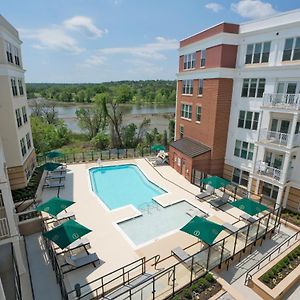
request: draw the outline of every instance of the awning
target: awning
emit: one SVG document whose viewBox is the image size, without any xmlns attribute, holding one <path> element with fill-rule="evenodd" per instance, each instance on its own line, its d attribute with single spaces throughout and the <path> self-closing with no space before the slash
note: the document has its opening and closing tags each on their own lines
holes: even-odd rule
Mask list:
<svg viewBox="0 0 300 300">
<path fill-rule="evenodd" d="M 62 211 L 66 209 L 68 207 L 74 204 L 75 202 L 57 197 L 53 197 L 46 202 L 39 205 L 36 209 L 38 211 L 43 211 L 55 217 Z"/>
<path fill-rule="evenodd" d="M 257 214 L 263 211 L 268 210 L 268 207 L 258 202 L 252 200 L 248 198 L 243 198 L 241 199 L 230 203 L 231 205 L 240 209 L 252 216 Z"/>
<path fill-rule="evenodd" d="M 205 145 L 198 142 L 192 140 L 188 138 L 182 138 L 171 143 L 170 146 L 171 146 L 185 155 L 190 157 L 192 158 L 200 155 L 210 151 L 211 149 Z"/>
<path fill-rule="evenodd" d="M 71 219 L 49 231 L 43 233 L 43 236 L 51 240 L 52 241 L 62 249 L 66 248 L 68 246 L 75 241 L 88 233 L 92 231 L 74 220 Z"/>
<path fill-rule="evenodd" d="M 217 224 L 202 217 L 195 216 L 192 220 L 183 227 L 180 230 L 194 236 L 198 238 L 205 243 L 211 245 L 214 241 L 221 231 L 225 229 L 222 225 Z"/>
<path fill-rule="evenodd" d="M 59 167 L 60 167 L 63 165 L 59 163 L 50 162 L 48 162 L 46 163 L 40 167 L 47 171 L 53 171 Z"/>
<path fill-rule="evenodd" d="M 230 182 L 220 177 L 216 176 L 210 176 L 212 177 L 208 177 L 201 180 L 202 183 L 207 184 L 216 189 L 227 186 L 229 183 Z"/>
</svg>

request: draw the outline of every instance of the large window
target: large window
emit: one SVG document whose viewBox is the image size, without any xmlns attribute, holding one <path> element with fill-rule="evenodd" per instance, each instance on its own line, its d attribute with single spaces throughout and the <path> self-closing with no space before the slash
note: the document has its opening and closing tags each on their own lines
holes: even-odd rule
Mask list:
<svg viewBox="0 0 300 300">
<path fill-rule="evenodd" d="M 22 108 L 23 122 L 26 123 L 27 123 L 28 119 L 26 108 L 25 106 L 23 107 Z"/>
<path fill-rule="evenodd" d="M 258 112 L 245 111 L 241 110 L 239 114 L 238 124 L 238 128 L 243 128 L 248 129 L 257 130 L 258 126 L 259 114 Z"/>
<path fill-rule="evenodd" d="M 200 122 L 201 121 L 202 107 L 200 106 L 196 106 L 196 122 Z"/>
<path fill-rule="evenodd" d="M 11 79 L 11 85 L 13 96 L 17 96 L 18 94 L 16 82 L 16 80 L 13 76 Z"/>
<path fill-rule="evenodd" d="M 22 122 L 21 113 L 20 109 L 16 109 L 15 111 L 16 115 L 17 125 L 18 127 L 22 126 Z"/>
<path fill-rule="evenodd" d="M 289 38 L 285 40 L 285 44 L 283 54 L 282 61 L 289 61 L 300 60 L 300 37 L 296 37 L 298 38 Z"/>
<path fill-rule="evenodd" d="M 30 149 L 32 144 L 31 143 L 30 134 L 28 133 L 27 132 L 26 137 L 27 149 L 29 150 Z"/>
<path fill-rule="evenodd" d="M 201 56 L 200 63 L 200 67 L 205 67 L 206 61 L 206 50 L 204 49 L 205 50 L 201 50 Z"/>
<path fill-rule="evenodd" d="M 273 185 L 266 182 L 263 182 L 262 190 L 262 194 L 265 196 L 266 196 L 275 200 L 277 199 L 278 192 L 279 190 L 278 186 Z"/>
<path fill-rule="evenodd" d="M 241 158 L 249 160 L 251 160 L 253 159 L 254 145 L 253 143 L 246 142 L 244 141 L 236 140 L 234 152 L 234 155 Z"/>
<path fill-rule="evenodd" d="M 23 156 L 25 156 L 25 155 L 27 152 L 25 143 L 25 139 L 23 137 L 20 141 L 21 151 Z"/>
<path fill-rule="evenodd" d="M 184 104 L 182 104 L 181 109 L 181 117 L 184 118 L 191 120 L 192 118 L 192 105 Z"/>
<path fill-rule="evenodd" d="M 20 66 L 19 50 L 17 47 L 14 47 L 14 61 L 16 65 Z"/>
<path fill-rule="evenodd" d="M 232 177 L 232 182 L 243 186 L 246 187 L 248 186 L 249 176 L 249 172 L 241 170 L 242 169 L 234 168 L 233 174 Z"/>
<path fill-rule="evenodd" d="M 24 95 L 24 92 L 23 83 L 22 79 L 18 79 L 19 93 L 20 95 Z"/>
<path fill-rule="evenodd" d="M 204 80 L 203 79 L 199 79 L 198 96 L 199 95 L 203 95 L 203 88 Z"/>
<path fill-rule="evenodd" d="M 269 56 L 270 52 L 271 42 L 262 42 L 264 43 L 248 44 L 247 46 L 247 50 L 245 60 L 245 64 L 265 63 L 267 63 L 269 60 Z"/>
<path fill-rule="evenodd" d="M 186 94 L 191 95 L 193 94 L 193 80 L 183 80 L 182 83 L 182 94 Z"/>
<path fill-rule="evenodd" d="M 8 42 L 6 42 L 6 50 L 7 60 L 8 62 L 13 63 L 13 58 L 12 49 L 12 45 Z"/>
<path fill-rule="evenodd" d="M 263 97 L 263 95 L 265 88 L 265 79 L 263 78 L 258 79 L 254 78 L 249 79 L 247 78 L 243 80 L 243 83 L 241 96 L 244 97 L 255 97 L 259 98 Z"/>
<path fill-rule="evenodd" d="M 188 54 L 184 55 L 184 67 L 185 71 L 187 69 L 191 69 L 195 68 L 196 57 L 196 53 L 190 53 L 192 54 Z"/>
</svg>

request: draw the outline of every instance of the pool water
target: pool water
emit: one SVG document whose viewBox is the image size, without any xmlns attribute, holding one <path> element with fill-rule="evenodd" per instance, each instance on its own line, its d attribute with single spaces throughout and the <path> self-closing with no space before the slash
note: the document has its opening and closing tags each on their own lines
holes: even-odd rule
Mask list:
<svg viewBox="0 0 300 300">
<path fill-rule="evenodd" d="M 125 165 L 99 167 L 90 169 L 90 175 L 93 190 L 109 209 L 116 209 L 130 204 L 134 205 L 137 209 L 141 209 L 146 206 L 153 203 L 153 198 L 166 192 L 148 180 L 136 165 L 130 164 Z"/>
<path fill-rule="evenodd" d="M 180 228 L 190 221 L 190 220 L 201 211 L 186 201 L 182 201 L 164 208 L 152 199 L 153 197 L 167 193 L 162 189 L 149 181 L 137 166 L 132 164 L 100 167 L 90 169 L 90 176 L 92 188 L 97 195 L 105 204 L 109 209 L 116 209 L 130 204 L 135 206 L 143 215 L 118 223 L 119 228 L 125 233 L 135 246 L 138 246 Z"/>
</svg>

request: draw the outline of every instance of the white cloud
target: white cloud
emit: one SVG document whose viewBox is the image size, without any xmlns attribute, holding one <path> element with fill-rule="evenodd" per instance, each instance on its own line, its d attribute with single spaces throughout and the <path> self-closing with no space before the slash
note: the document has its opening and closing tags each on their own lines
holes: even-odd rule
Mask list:
<svg viewBox="0 0 300 300">
<path fill-rule="evenodd" d="M 242 0 L 234 4 L 233 2 L 231 5 L 231 9 L 235 12 L 243 17 L 253 19 L 266 17 L 275 13 L 277 11 L 273 8 L 271 3 L 260 1 L 262 0 Z"/>
<path fill-rule="evenodd" d="M 223 6 L 221 4 L 213 2 L 207 4 L 204 6 L 208 9 L 212 10 L 212 11 L 217 13 L 218 12 L 223 9 Z"/>
<path fill-rule="evenodd" d="M 38 49 L 62 50 L 78 54 L 86 49 L 79 46 L 77 41 L 71 34 L 72 31 L 79 31 L 84 32 L 86 36 L 91 37 L 98 38 L 108 31 L 106 30 L 102 30 L 98 28 L 93 24 L 92 19 L 84 16 L 75 16 L 71 18 L 66 20 L 62 24 L 58 25 L 56 24 L 48 27 L 37 29 L 19 29 L 21 36 L 25 39 L 29 39 L 34 41 L 33 47 Z"/>
<path fill-rule="evenodd" d="M 93 23 L 92 19 L 84 16 L 75 16 L 69 19 L 68 19 L 63 22 L 64 27 L 68 30 L 75 30 L 79 31 L 83 30 L 86 34 L 91 35 L 91 36 L 96 38 L 98 37 L 102 37 L 106 30 L 102 30 L 96 27 Z"/>
<path fill-rule="evenodd" d="M 43 28 L 35 30 L 24 30 L 24 29 L 20 31 L 22 38 L 34 40 L 35 44 L 33 46 L 34 48 L 41 49 L 59 50 L 63 50 L 75 53 L 81 53 L 84 49 L 78 46 L 77 42 L 74 38 L 69 35 L 61 28 L 57 26 L 53 26 L 48 28 Z"/>
</svg>

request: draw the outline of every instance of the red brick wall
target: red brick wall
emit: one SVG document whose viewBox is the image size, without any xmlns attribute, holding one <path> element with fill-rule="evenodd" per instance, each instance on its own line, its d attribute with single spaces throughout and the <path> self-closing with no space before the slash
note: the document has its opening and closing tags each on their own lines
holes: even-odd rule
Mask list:
<svg viewBox="0 0 300 300">
<path fill-rule="evenodd" d="M 237 34 L 239 31 L 239 26 L 238 24 L 226 23 L 222 23 L 199 33 L 187 38 L 180 41 L 180 47 L 183 47 L 188 45 L 202 40 L 222 32 L 231 33 Z"/>
<path fill-rule="evenodd" d="M 205 68 L 213 68 L 220 67 L 235 68 L 237 51 L 237 46 L 235 45 L 229 45 L 221 44 L 223 45 L 218 45 L 207 49 L 206 54 L 206 64 Z"/>
</svg>

